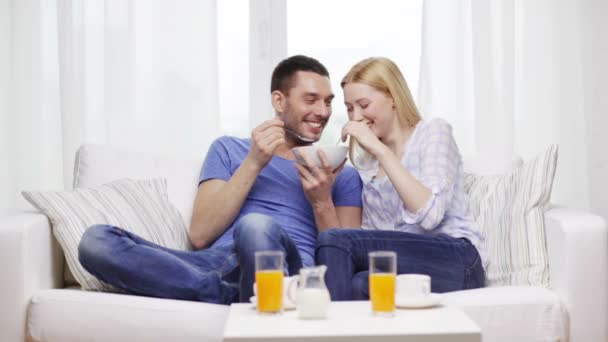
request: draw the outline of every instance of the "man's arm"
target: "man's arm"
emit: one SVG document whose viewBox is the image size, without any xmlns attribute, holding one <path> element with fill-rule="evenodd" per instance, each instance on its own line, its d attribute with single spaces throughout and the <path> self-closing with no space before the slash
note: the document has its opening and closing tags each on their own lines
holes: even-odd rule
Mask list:
<svg viewBox="0 0 608 342">
<path fill-rule="evenodd" d="M 331 201 L 323 205 L 312 205 L 318 232 L 322 232 L 331 228 L 359 228 L 361 225 L 361 208 L 357 207 L 343 206 L 335 207 L 333 201 Z"/>
<path fill-rule="evenodd" d="M 208 246 L 219 237 L 234 220 L 238 214 L 257 176 L 260 172 L 256 165 L 245 159 L 229 181 L 217 179 L 207 180 L 200 185 L 195 199 L 192 218 L 190 228 L 190 239 L 195 248 L 198 249 Z"/>
<path fill-rule="evenodd" d="M 190 239 L 195 248 L 199 249 L 208 246 L 219 237 L 234 220 L 240 211 L 258 175 L 271 159 L 274 151 L 278 146 L 285 143 L 284 137 L 283 122 L 274 118 L 263 123 L 253 130 L 251 147 L 247 156 L 228 181 L 217 179 L 210 179 L 204 182 L 200 186 L 195 200 L 190 228 Z"/>
<path fill-rule="evenodd" d="M 336 206 L 336 212 L 341 225 L 337 227 L 350 228 L 360 228 L 362 223 L 362 207 L 344 206 Z"/>
</svg>

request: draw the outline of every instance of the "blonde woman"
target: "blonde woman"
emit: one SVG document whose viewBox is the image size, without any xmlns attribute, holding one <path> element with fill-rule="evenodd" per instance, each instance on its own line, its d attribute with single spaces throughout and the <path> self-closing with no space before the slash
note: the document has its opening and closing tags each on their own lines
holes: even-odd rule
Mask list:
<svg viewBox="0 0 608 342">
<path fill-rule="evenodd" d="M 483 237 L 475 226 L 468 211 L 464 196 L 462 159 L 448 123 L 440 119 L 423 120 L 420 116 L 405 80 L 397 66 L 390 59 L 374 57 L 366 59 L 354 65 L 341 82 L 349 118 L 342 131 L 343 140 L 350 136 L 377 162 L 368 169 L 358 168 L 364 185 L 362 194 L 363 206 L 362 229 L 333 229 L 319 234 L 315 261 L 328 266 L 327 283 L 333 300 L 368 299 L 368 252 L 382 250 L 395 251 L 397 255 L 397 273 L 417 273 L 431 275 L 431 292 L 443 292 L 482 287 L 484 283 L 483 250 Z"/>
</svg>

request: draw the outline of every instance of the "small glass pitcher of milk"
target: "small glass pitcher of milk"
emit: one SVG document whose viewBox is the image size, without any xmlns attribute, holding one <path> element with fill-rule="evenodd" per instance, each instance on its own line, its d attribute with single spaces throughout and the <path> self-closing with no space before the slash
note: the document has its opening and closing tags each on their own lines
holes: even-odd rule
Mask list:
<svg viewBox="0 0 608 342">
<path fill-rule="evenodd" d="M 325 284 L 324 277 L 327 268 L 324 264 L 320 266 L 301 268 L 297 280 L 290 283 L 288 294 L 291 300 L 295 302 L 299 318 L 304 319 L 323 319 L 327 317 L 327 313 L 330 300 L 330 294 Z M 297 283 L 297 288 L 295 291 L 295 301 L 292 286 Z"/>
</svg>

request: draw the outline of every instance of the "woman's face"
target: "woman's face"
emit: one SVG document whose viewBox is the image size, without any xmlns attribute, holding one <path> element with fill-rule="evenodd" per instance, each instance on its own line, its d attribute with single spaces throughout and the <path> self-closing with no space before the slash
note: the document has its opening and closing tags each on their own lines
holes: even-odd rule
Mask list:
<svg viewBox="0 0 608 342">
<path fill-rule="evenodd" d="M 374 134 L 381 139 L 387 136 L 393 127 L 394 122 L 396 118 L 394 103 L 391 97 L 380 91 L 372 87 L 362 83 L 346 83 L 343 88 L 345 104 L 350 121 L 361 121 L 367 124 Z"/>
</svg>

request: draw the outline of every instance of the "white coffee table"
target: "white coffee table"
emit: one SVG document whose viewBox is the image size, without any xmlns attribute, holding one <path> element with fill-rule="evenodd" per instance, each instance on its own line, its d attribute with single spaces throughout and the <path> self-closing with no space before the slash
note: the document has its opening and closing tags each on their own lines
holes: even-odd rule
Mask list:
<svg viewBox="0 0 608 342">
<path fill-rule="evenodd" d="M 232 304 L 224 331 L 224 342 L 269 341 L 380 341 L 455 342 L 481 342 L 481 330 L 469 317 L 457 308 L 441 307 L 413 310 L 398 309 L 394 317 L 377 317 L 372 315 L 370 301 L 352 301 L 348 302 L 331 302 L 326 320 L 300 320 L 297 316 L 297 311 L 285 311 L 282 315 L 270 316 L 259 315 L 252 304 Z"/>
</svg>

